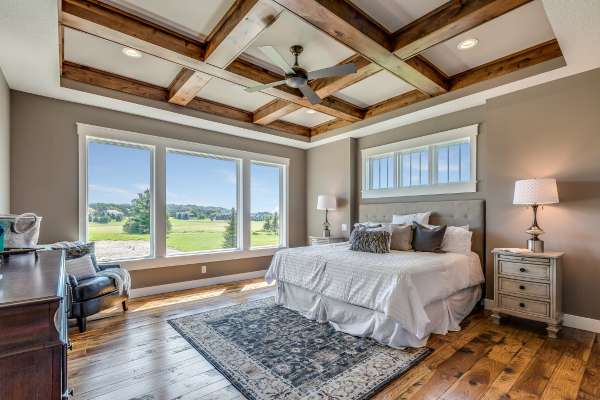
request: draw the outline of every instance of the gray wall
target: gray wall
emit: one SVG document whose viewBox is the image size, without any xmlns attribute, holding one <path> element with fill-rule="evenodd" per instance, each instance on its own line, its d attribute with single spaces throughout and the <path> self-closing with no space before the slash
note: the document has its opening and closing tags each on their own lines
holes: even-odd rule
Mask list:
<svg viewBox="0 0 600 400">
<path fill-rule="evenodd" d="M 524 231 L 531 223 L 531 211 L 523 207 L 513 206 L 512 201 L 515 180 L 533 177 L 554 177 L 558 179 L 560 204 L 546 207 L 541 212 L 540 223 L 546 232 L 543 237 L 547 248 L 566 252 L 564 274 L 564 312 L 600 320 L 600 246 L 596 245 L 600 239 L 600 69 L 492 99 L 486 105 L 417 123 L 380 134 L 359 139 L 358 144 L 359 149 L 380 145 L 475 123 L 481 123 L 478 145 L 478 193 L 365 200 L 363 202 L 423 201 L 445 199 L 486 199 L 487 253 L 496 247 L 523 247 L 528 236 Z M 486 269 L 488 297 L 493 297 L 492 277 L 493 271 L 492 259 L 488 257 Z M 358 175 L 356 185 L 362 184 Z"/>
<path fill-rule="evenodd" d="M 0 68 L 0 214 L 10 212 L 10 92 L 2 71 Z"/>
<path fill-rule="evenodd" d="M 322 236 L 322 225 L 324 221 L 324 211 L 316 210 L 318 194 L 331 194 L 337 197 L 337 210 L 329 212 L 328 219 L 331 225 L 332 236 L 348 236 L 353 217 L 356 200 L 354 191 L 356 180 L 354 174 L 356 170 L 353 158 L 348 156 L 356 150 L 356 139 L 346 139 L 307 150 L 307 205 L 308 209 L 307 216 L 307 231 L 309 235 Z M 341 231 L 341 224 L 347 224 L 349 229 L 345 232 Z"/>
<path fill-rule="evenodd" d="M 76 240 L 78 236 L 78 145 L 75 123 L 79 122 L 125 130 L 285 157 L 290 158 L 289 177 L 289 191 L 290 222 L 289 241 L 291 246 L 305 245 L 306 239 L 306 167 L 304 150 L 217 133 L 114 111 L 13 91 L 11 97 L 11 210 L 16 213 L 31 211 L 44 217 L 40 238 L 41 244 L 63 240 Z M 136 271 L 132 273 L 134 288 L 264 269 L 268 264 L 269 258 L 261 257 L 248 260 L 205 264 L 212 273 L 201 274 L 197 265 L 182 266 Z"/>
</svg>

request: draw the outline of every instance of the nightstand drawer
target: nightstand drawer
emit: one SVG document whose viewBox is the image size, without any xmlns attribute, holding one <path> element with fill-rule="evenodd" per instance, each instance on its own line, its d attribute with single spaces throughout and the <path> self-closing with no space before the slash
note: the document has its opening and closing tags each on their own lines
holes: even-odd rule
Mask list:
<svg viewBox="0 0 600 400">
<path fill-rule="evenodd" d="M 502 275 L 510 275 L 522 278 L 530 278 L 544 280 L 549 280 L 550 276 L 550 265 L 519 262 L 504 260 L 499 260 L 499 269 L 498 273 Z"/>
<path fill-rule="evenodd" d="M 550 263 L 550 259 L 541 257 L 532 257 L 512 255 L 506 255 L 502 254 L 497 257 L 501 261 L 506 261 L 520 263 L 536 264 L 549 265 Z"/>
<path fill-rule="evenodd" d="M 546 302 L 514 297 L 501 294 L 499 296 L 499 306 L 507 310 L 511 310 L 527 314 L 535 315 L 541 317 L 550 317 L 550 303 Z"/>
<path fill-rule="evenodd" d="M 538 283 L 523 281 L 501 277 L 499 277 L 498 280 L 499 290 L 506 293 L 510 293 L 518 295 L 524 295 L 542 298 L 546 299 L 550 299 L 550 285 L 545 283 Z"/>
</svg>

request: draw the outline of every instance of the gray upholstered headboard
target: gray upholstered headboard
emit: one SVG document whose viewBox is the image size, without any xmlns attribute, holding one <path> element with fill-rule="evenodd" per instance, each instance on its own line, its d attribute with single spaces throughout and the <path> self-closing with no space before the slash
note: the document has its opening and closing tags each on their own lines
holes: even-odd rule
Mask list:
<svg viewBox="0 0 600 400">
<path fill-rule="evenodd" d="M 461 200 L 459 201 L 441 201 L 406 203 L 368 204 L 361 204 L 359 208 L 359 222 L 391 222 L 393 214 L 409 214 L 421 212 L 432 211 L 430 219 L 430 224 L 437 225 L 448 225 L 459 226 L 468 225 L 473 234 L 472 241 L 472 250 L 479 255 L 483 265 L 485 265 L 485 200 Z"/>
</svg>

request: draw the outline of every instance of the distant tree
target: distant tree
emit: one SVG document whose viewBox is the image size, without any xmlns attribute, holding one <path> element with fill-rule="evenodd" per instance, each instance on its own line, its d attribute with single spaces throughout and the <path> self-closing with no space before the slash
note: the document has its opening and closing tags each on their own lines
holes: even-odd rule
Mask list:
<svg viewBox="0 0 600 400">
<path fill-rule="evenodd" d="M 232 207 L 229 219 L 228 224 L 225 231 L 223 245 L 224 248 L 237 248 L 237 232 L 236 211 Z"/>
<path fill-rule="evenodd" d="M 271 231 L 272 227 L 271 220 L 271 216 L 266 216 L 264 222 L 263 227 L 263 231 L 267 232 Z"/>
<path fill-rule="evenodd" d="M 277 232 L 279 229 L 279 221 L 278 214 L 276 211 L 273 215 L 271 225 L 271 231 L 273 232 Z"/>
<path fill-rule="evenodd" d="M 150 233 L 150 225 L 151 227 L 150 218 L 150 193 L 148 188 L 142 193 L 138 193 L 136 198 L 131 201 L 131 207 L 130 214 L 123 226 L 123 230 L 125 233 L 136 234 L 146 234 Z"/>
</svg>

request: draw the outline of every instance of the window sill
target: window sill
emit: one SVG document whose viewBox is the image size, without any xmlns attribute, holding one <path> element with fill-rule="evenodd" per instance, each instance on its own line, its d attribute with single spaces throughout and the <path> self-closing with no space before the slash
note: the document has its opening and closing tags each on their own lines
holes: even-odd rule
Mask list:
<svg viewBox="0 0 600 400">
<path fill-rule="evenodd" d="M 362 198 L 365 199 L 378 198 L 415 196 L 425 195 L 448 194 L 476 192 L 477 190 L 477 182 L 465 182 L 467 183 L 446 184 L 442 184 L 426 186 L 419 186 L 404 188 L 400 188 L 380 190 L 366 190 L 362 191 Z"/>
<path fill-rule="evenodd" d="M 175 255 L 160 257 L 131 260 L 124 260 L 119 262 L 124 268 L 130 271 L 170 267 L 194 264 L 250 258 L 271 256 L 283 247 L 270 247 L 268 248 L 246 250 L 237 250 L 189 254 Z"/>
</svg>

